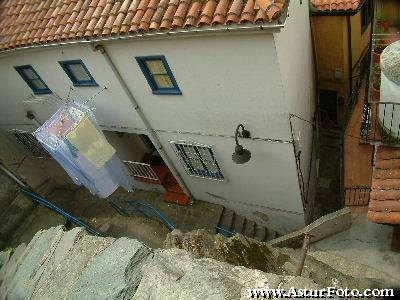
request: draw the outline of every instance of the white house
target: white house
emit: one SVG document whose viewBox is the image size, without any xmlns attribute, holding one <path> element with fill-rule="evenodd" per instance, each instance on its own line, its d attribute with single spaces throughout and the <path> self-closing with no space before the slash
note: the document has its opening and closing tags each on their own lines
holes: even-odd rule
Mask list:
<svg viewBox="0 0 400 300">
<path fill-rule="evenodd" d="M 110 142 L 114 145 L 121 159 L 131 162 L 131 170 L 153 174 L 145 165 L 139 166 L 134 162 L 154 164 L 156 151 L 162 157 L 157 164 L 165 164 L 184 193 L 193 198 L 223 205 L 252 220 L 283 233 L 302 227 L 307 220 L 307 213 L 313 202 L 313 129 L 310 123 L 314 114 L 314 84 L 312 46 L 309 22 L 308 1 L 290 0 L 265 1 L 219 0 L 192 1 L 188 0 L 128 0 L 122 1 L 42 0 L 7 0 L 0 2 L 0 128 L 7 131 L 15 129 L 32 131 L 42 123 L 67 99 L 85 100 L 94 97 L 90 102 L 95 108 L 95 115 Z M 239 143 L 251 152 L 250 162 L 236 165 L 232 160 L 235 144 L 235 129 L 241 123 L 251 134 L 251 138 L 239 138 Z M 136 174 L 136 188 L 155 188 L 162 191 L 164 187 L 151 180 L 140 180 L 140 174 Z"/>
</svg>

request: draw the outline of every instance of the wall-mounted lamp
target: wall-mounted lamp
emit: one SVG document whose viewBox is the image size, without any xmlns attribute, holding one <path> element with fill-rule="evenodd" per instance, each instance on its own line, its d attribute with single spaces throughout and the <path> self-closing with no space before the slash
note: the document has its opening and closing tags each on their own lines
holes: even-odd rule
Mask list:
<svg viewBox="0 0 400 300">
<path fill-rule="evenodd" d="M 239 164 L 243 164 L 249 161 L 251 157 L 251 152 L 239 144 L 238 139 L 239 131 L 240 127 L 242 129 L 241 136 L 244 138 L 250 138 L 250 133 L 247 129 L 246 131 L 243 124 L 239 124 L 236 129 L 235 136 L 235 143 L 236 141 L 235 151 L 232 155 L 232 159 L 234 163 Z"/>
</svg>

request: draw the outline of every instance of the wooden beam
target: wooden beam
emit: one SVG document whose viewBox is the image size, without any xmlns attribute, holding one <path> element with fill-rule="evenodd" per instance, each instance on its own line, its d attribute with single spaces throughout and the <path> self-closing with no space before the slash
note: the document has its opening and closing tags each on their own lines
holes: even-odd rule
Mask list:
<svg viewBox="0 0 400 300">
<path fill-rule="evenodd" d="M 283 247 L 298 248 L 302 247 L 304 237 L 306 234 L 311 235 L 310 243 L 312 243 L 327 237 L 334 234 L 338 233 L 350 228 L 351 224 L 351 213 L 349 208 L 345 206 L 345 208 L 329 214 L 325 215 L 321 217 L 302 229 L 283 236 L 275 239 L 268 242 L 268 244 L 274 247 Z"/>
</svg>

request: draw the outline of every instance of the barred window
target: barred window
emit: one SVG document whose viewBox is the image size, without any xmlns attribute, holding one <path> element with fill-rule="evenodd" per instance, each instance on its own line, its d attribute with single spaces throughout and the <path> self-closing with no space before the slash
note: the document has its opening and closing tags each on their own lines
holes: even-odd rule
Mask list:
<svg viewBox="0 0 400 300">
<path fill-rule="evenodd" d="M 51 157 L 50 155 L 45 149 L 37 140 L 33 134 L 29 132 L 18 130 L 13 130 L 9 132 L 20 142 L 24 145 L 26 149 L 30 151 L 35 157 Z"/>
<path fill-rule="evenodd" d="M 177 153 L 186 167 L 190 175 L 198 176 L 206 178 L 217 179 L 221 180 L 225 178 L 224 177 L 217 161 L 211 147 L 207 146 L 199 145 L 194 145 L 182 143 L 177 143 L 173 142 L 173 146 L 174 146 Z"/>
</svg>

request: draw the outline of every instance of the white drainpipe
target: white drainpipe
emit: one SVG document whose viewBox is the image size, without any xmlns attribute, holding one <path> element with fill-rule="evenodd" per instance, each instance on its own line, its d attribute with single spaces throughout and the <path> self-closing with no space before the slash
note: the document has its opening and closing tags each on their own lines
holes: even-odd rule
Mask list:
<svg viewBox="0 0 400 300">
<path fill-rule="evenodd" d="M 193 198 L 190 192 L 182 178 L 179 173 L 174 166 L 172 161 L 164 149 L 155 131 L 152 127 L 148 120 L 139 106 L 135 98 L 125 82 L 122 77 L 111 58 L 103 46 L 99 44 L 92 47 L 93 51 L 99 51 L 104 57 L 124 91 L 127 96 L 133 105 L 134 108 L 141 120 L 145 126 L 147 132 L 152 139 L 155 144 L 157 150 L 165 161 L 169 169 L 172 173 L 185 193 L 191 198 Z"/>
</svg>

